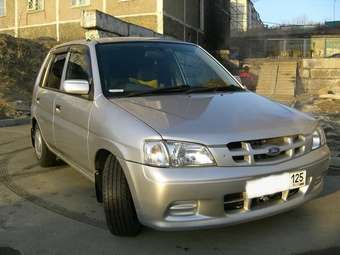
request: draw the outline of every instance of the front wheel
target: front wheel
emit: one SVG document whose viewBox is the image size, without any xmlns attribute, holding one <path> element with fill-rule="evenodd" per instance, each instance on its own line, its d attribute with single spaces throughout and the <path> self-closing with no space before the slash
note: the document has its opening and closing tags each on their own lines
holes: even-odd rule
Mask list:
<svg viewBox="0 0 340 255">
<path fill-rule="evenodd" d="M 57 163 L 57 159 L 55 154 L 49 150 L 41 134 L 41 132 L 38 126 L 39 125 L 35 125 L 33 133 L 34 137 L 34 151 L 37 158 L 40 166 L 44 167 L 48 167 L 55 166 Z"/>
<path fill-rule="evenodd" d="M 106 160 L 102 176 L 103 201 L 107 224 L 111 233 L 118 236 L 136 236 L 141 230 L 141 225 L 137 217 L 131 193 L 124 173 L 117 159 L 111 154 Z"/>
</svg>

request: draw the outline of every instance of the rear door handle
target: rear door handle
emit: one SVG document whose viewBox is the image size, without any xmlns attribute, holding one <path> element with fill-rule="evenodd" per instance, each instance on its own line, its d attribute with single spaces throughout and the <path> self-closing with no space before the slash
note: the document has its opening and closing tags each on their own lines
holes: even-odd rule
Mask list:
<svg viewBox="0 0 340 255">
<path fill-rule="evenodd" d="M 61 112 L 62 107 L 60 106 L 62 105 L 56 104 L 55 108 L 57 112 Z"/>
</svg>

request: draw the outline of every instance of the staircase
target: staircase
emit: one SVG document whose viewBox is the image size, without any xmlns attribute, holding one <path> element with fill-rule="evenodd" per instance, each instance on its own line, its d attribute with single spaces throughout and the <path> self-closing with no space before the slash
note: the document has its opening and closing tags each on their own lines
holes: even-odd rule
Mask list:
<svg viewBox="0 0 340 255">
<path fill-rule="evenodd" d="M 261 95 L 266 96 L 278 101 L 286 104 L 290 104 L 294 101 L 295 97 L 295 91 L 297 76 L 297 61 L 274 61 L 268 62 L 262 64 L 259 74 L 258 84 L 257 87 L 256 92 Z"/>
</svg>

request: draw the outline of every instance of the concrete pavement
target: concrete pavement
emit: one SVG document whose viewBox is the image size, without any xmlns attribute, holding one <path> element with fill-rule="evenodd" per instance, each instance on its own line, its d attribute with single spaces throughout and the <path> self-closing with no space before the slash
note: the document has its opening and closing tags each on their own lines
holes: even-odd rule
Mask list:
<svg viewBox="0 0 340 255">
<path fill-rule="evenodd" d="M 0 254 L 73 254 L 196 254 L 293 254 L 317 251 L 311 254 L 340 254 L 340 249 L 336 247 L 340 242 L 340 171 L 332 170 L 326 179 L 325 189 L 321 196 L 299 208 L 284 214 L 262 220 L 221 229 L 186 232 L 160 232 L 145 228 L 141 235 L 135 238 L 120 238 L 112 236 L 107 230 L 102 206 L 96 202 L 93 184 L 73 169 L 65 165 L 44 169 L 38 166 L 31 148 L 29 137 L 29 126 L 18 126 L 7 128 L 0 128 Z"/>
</svg>

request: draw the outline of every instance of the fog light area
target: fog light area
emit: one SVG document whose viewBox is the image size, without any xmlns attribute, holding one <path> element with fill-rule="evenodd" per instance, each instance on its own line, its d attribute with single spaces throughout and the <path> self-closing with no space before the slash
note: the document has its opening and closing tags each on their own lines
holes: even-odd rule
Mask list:
<svg viewBox="0 0 340 255">
<path fill-rule="evenodd" d="M 172 203 L 169 208 L 168 211 L 168 215 L 171 216 L 191 216 L 196 214 L 197 212 L 198 204 L 197 206 L 197 201 L 177 201 L 173 203 Z"/>
</svg>

